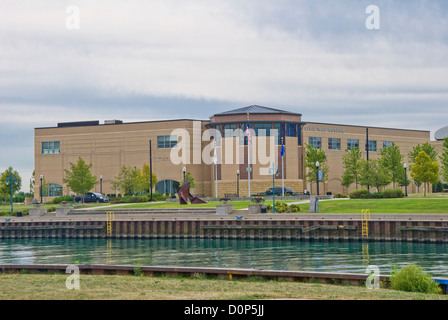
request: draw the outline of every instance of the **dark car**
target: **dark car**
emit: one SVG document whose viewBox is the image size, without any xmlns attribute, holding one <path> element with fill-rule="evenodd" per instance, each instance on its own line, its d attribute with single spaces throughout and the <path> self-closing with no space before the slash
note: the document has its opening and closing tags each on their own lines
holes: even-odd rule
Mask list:
<svg viewBox="0 0 448 320">
<path fill-rule="evenodd" d="M 282 188 L 280 187 L 274 187 L 276 188 L 271 188 L 269 189 L 265 192 L 266 196 L 272 196 L 274 194 L 278 196 L 281 196 L 282 194 Z M 284 195 L 292 195 L 293 193 L 293 191 L 289 188 L 285 187 L 284 190 Z M 275 189 L 274 191 L 273 193 L 273 189 Z"/>
<path fill-rule="evenodd" d="M 83 197 L 84 199 L 84 203 L 100 203 L 109 202 L 109 198 L 106 196 L 100 193 L 96 193 L 90 192 L 83 196 L 76 196 L 75 199 L 76 202 L 82 202 Z"/>
</svg>

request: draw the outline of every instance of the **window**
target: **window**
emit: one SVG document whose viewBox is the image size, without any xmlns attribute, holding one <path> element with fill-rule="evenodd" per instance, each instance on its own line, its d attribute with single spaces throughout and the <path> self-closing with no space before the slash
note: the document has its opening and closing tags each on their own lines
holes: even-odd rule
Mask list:
<svg viewBox="0 0 448 320">
<path fill-rule="evenodd" d="M 370 141 L 369 139 L 368 144 L 366 149 L 370 152 L 376 152 L 377 150 L 377 141 L 371 140 Z"/>
<path fill-rule="evenodd" d="M 347 139 L 347 150 L 351 150 L 352 148 L 355 149 L 359 149 L 359 139 Z"/>
<path fill-rule="evenodd" d="M 42 154 L 59 154 L 60 152 L 60 142 L 58 141 L 50 141 L 48 142 L 42 142 Z"/>
<path fill-rule="evenodd" d="M 392 146 L 393 142 L 391 141 L 383 141 L 383 149 L 385 149 Z"/>
<path fill-rule="evenodd" d="M 314 148 L 321 149 L 322 147 L 322 138 L 320 137 L 309 137 L 309 143 L 313 149 Z"/>
<path fill-rule="evenodd" d="M 329 138 L 328 141 L 328 149 L 331 150 L 341 150 L 341 139 L 339 138 Z"/>
<path fill-rule="evenodd" d="M 63 189 L 61 185 L 53 183 L 48 183 L 50 184 L 45 184 L 42 189 L 42 195 L 46 197 L 58 197 L 62 196 L 62 193 Z"/>
<path fill-rule="evenodd" d="M 223 126 L 223 137 L 233 137 L 237 136 L 236 133 L 237 133 L 236 130 L 238 127 L 238 125 L 236 124 L 228 124 Z"/>
<path fill-rule="evenodd" d="M 164 136 L 158 136 L 157 139 L 157 145 L 158 149 L 166 149 L 173 148 L 177 146 L 177 136 L 171 135 L 168 135 Z"/>
<path fill-rule="evenodd" d="M 256 136 L 270 136 L 272 125 L 271 123 L 255 123 L 253 127 L 255 131 Z"/>
<path fill-rule="evenodd" d="M 285 132 L 285 124 L 281 123 L 283 124 L 278 123 L 274 123 L 274 130 L 278 131 L 277 132 L 277 139 L 276 143 L 277 145 L 281 145 L 282 143 L 282 136 L 285 144 L 285 138 L 284 140 Z M 273 132 L 272 134 L 274 134 Z"/>
<path fill-rule="evenodd" d="M 295 137 L 297 136 L 296 131 L 296 125 L 294 124 L 287 124 L 286 129 L 286 136 L 291 137 Z"/>
</svg>

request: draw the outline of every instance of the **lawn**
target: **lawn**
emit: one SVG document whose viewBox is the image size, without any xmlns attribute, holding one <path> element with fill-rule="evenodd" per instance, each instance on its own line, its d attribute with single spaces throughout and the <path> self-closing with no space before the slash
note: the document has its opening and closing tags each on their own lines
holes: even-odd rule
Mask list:
<svg viewBox="0 0 448 320">
<path fill-rule="evenodd" d="M 344 300 L 396 300 L 447 299 L 447 295 L 428 294 L 404 292 L 387 289 L 378 289 L 370 290 L 364 287 L 323 284 L 317 283 L 283 282 L 254 279 L 242 280 L 203 279 L 200 275 L 198 278 L 125 276 L 80 275 L 80 290 L 68 290 L 65 285 L 68 275 L 58 274 L 0 274 L 0 283 L 2 287 L 0 291 L 0 300 L 35 300 L 121 300 L 125 299 L 136 300 L 233 300 L 282 299 Z"/>
<path fill-rule="evenodd" d="M 319 201 L 319 213 L 360 213 L 364 209 L 369 209 L 371 213 L 443 213 L 448 214 L 448 199 L 438 198 L 403 198 L 399 199 L 364 199 L 356 200 L 352 199 L 348 200 L 339 200 Z M 303 204 L 300 206 L 302 212 L 309 212 L 309 204 Z"/>
</svg>

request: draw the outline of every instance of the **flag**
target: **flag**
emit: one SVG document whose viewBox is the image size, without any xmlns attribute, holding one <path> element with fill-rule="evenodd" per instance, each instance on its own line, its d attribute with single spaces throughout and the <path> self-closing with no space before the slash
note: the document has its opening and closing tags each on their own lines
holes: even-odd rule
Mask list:
<svg viewBox="0 0 448 320">
<path fill-rule="evenodd" d="M 283 158 L 284 153 L 286 152 L 283 144 L 282 143 L 281 155 Z"/>
<path fill-rule="evenodd" d="M 248 137 L 248 145 L 252 144 L 251 143 L 251 136 L 249 127 L 249 123 L 247 123 L 247 128 L 246 133 Z"/>
</svg>

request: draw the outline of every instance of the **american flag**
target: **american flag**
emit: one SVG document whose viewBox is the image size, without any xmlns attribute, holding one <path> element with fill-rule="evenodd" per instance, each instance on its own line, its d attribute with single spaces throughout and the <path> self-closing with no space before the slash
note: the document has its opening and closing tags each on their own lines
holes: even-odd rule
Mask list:
<svg viewBox="0 0 448 320">
<path fill-rule="evenodd" d="M 249 127 L 249 123 L 247 123 L 247 128 L 246 133 L 248 137 L 248 145 L 252 144 L 251 143 L 251 136 Z"/>
</svg>

